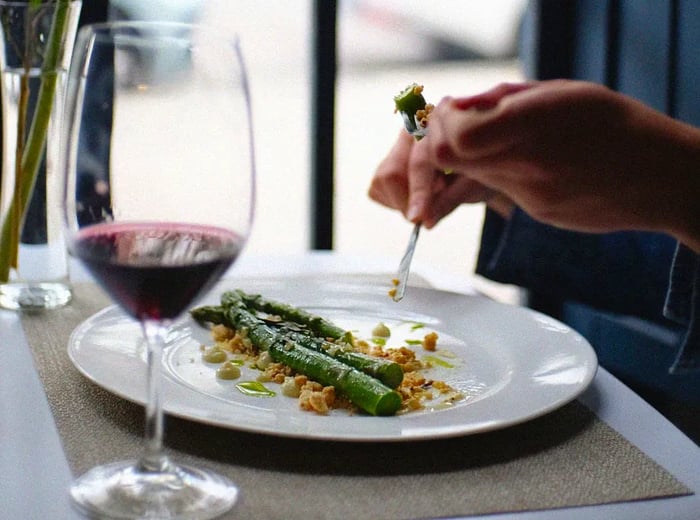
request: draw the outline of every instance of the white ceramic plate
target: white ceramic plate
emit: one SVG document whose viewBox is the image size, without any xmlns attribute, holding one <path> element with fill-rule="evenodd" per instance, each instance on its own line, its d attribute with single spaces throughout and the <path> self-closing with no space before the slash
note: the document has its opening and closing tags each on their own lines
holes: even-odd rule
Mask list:
<svg viewBox="0 0 700 520">
<path fill-rule="evenodd" d="M 368 338 L 373 327 L 383 321 L 393 332 L 387 345 L 404 344 L 406 338 L 420 339 L 429 331 L 437 331 L 439 352 L 435 354 L 413 347 L 421 355 L 438 355 L 447 366 L 436 365 L 429 376 L 446 381 L 463 392 L 465 398 L 452 406 L 389 417 L 373 417 L 336 411 L 326 417 L 299 410 L 296 400 L 279 394 L 274 397 L 247 397 L 235 388 L 236 381 L 222 381 L 215 377 L 216 366 L 201 361 L 200 344 L 211 344 L 209 333 L 188 318 L 179 321 L 172 333 L 172 342 L 164 357 L 164 408 L 169 414 L 228 428 L 291 437 L 351 441 L 397 441 L 441 438 L 499 429 L 540 416 L 571 401 L 589 385 L 597 370 L 597 359 L 590 345 L 576 332 L 557 321 L 524 308 L 501 304 L 485 298 L 411 287 L 402 302 L 396 304 L 387 295 L 386 287 L 370 287 L 351 284 L 320 282 L 305 278 L 278 282 L 241 282 L 240 288 L 306 308 Z M 116 395 L 143 405 L 145 398 L 145 358 L 138 327 L 116 307 L 108 307 L 82 323 L 71 336 L 67 350 L 73 363 L 87 378 Z M 217 304 L 221 287 L 202 302 Z M 255 379 L 255 371 L 246 368 L 240 380 Z M 266 386 L 278 391 L 275 383 Z"/>
</svg>

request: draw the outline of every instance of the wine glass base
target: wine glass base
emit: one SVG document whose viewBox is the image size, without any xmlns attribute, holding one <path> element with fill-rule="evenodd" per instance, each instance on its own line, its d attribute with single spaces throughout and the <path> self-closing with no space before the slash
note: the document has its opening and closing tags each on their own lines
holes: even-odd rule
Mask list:
<svg viewBox="0 0 700 520">
<path fill-rule="evenodd" d="M 15 310 L 33 311 L 54 309 L 62 307 L 69 303 L 72 297 L 71 291 L 67 284 L 60 282 L 19 282 L 0 283 L 0 308 Z"/>
<path fill-rule="evenodd" d="M 213 519 L 230 510 L 235 504 L 239 495 L 237 487 L 228 479 L 215 473 L 187 466 L 180 466 L 170 463 L 165 472 L 152 472 L 141 469 L 137 461 L 124 461 L 96 467 L 76 479 L 70 488 L 70 492 L 74 505 L 83 513 L 91 517 L 118 519 L 149 518 L 170 519 Z"/>
</svg>

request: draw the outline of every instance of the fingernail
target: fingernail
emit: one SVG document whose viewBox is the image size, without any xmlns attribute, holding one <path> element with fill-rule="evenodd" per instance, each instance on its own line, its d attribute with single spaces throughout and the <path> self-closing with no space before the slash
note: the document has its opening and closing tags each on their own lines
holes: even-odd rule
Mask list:
<svg viewBox="0 0 700 520">
<path fill-rule="evenodd" d="M 407 211 L 407 212 L 406 216 L 408 220 L 412 221 L 416 220 L 419 216 L 421 211 L 420 204 L 416 202 L 412 202 L 414 203 L 411 203 Z"/>
</svg>

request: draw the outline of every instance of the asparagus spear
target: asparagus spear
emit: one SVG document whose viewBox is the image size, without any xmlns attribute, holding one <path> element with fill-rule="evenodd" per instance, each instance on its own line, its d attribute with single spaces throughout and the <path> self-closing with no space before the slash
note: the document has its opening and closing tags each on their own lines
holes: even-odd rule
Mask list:
<svg viewBox="0 0 700 520">
<path fill-rule="evenodd" d="M 207 305 L 209 306 L 201 306 L 190 310 L 191 317 L 196 321 L 201 324 L 209 323 L 215 325 L 222 325 L 227 323 L 226 320 L 225 311 L 223 306 Z"/>
<path fill-rule="evenodd" d="M 329 342 L 319 338 L 315 338 L 296 331 L 286 331 L 283 336 L 303 346 L 326 354 L 379 380 L 390 388 L 396 388 L 402 383 L 404 373 L 399 363 L 353 351 L 344 346 Z"/>
<path fill-rule="evenodd" d="M 241 303 L 227 306 L 224 310 L 227 320 L 238 330 L 246 330 L 249 339 L 259 348 L 268 351 L 273 361 L 282 363 L 324 385 L 329 385 L 334 387 L 356 405 L 368 413 L 381 416 L 392 415 L 400 408 L 402 400 L 400 395 L 377 379 L 323 353 L 305 347 L 288 339 L 248 311 Z"/>
<path fill-rule="evenodd" d="M 247 307 L 270 314 L 276 315 L 284 320 L 298 323 L 306 326 L 316 335 L 320 337 L 344 341 L 348 343 L 352 343 L 352 338 L 351 333 L 337 326 L 331 322 L 321 317 L 294 306 L 265 298 L 261 295 L 257 295 L 247 294 L 240 290 L 226 292 L 222 295 L 221 302 L 224 307 L 239 300 L 243 302 Z"/>
<path fill-rule="evenodd" d="M 389 360 L 367 355 L 350 350 L 344 344 L 337 344 L 290 329 L 283 324 L 279 328 L 270 326 L 273 330 L 277 329 L 278 333 L 286 339 L 304 347 L 320 352 L 378 379 L 387 386 L 395 389 L 403 380 L 403 370 L 399 364 Z M 196 321 L 233 326 L 228 318 L 225 306 L 202 306 L 192 310 L 191 315 Z M 228 298 L 229 305 L 245 305 L 241 300 L 236 301 Z"/>
</svg>

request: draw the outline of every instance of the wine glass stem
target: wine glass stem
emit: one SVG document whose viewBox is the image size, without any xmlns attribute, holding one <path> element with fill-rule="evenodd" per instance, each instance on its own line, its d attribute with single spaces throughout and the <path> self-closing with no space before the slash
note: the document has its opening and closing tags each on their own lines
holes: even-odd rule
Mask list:
<svg viewBox="0 0 700 520">
<path fill-rule="evenodd" d="M 147 382 L 147 397 L 145 413 L 145 439 L 144 452 L 140 461 L 140 466 L 144 471 L 155 472 L 165 471 L 168 461 L 162 450 L 163 445 L 164 417 L 162 405 L 161 384 L 161 362 L 164 348 L 166 343 L 166 337 L 169 327 L 167 323 L 153 320 L 142 321 L 142 326 L 147 346 L 147 365 L 148 369 Z"/>
</svg>

